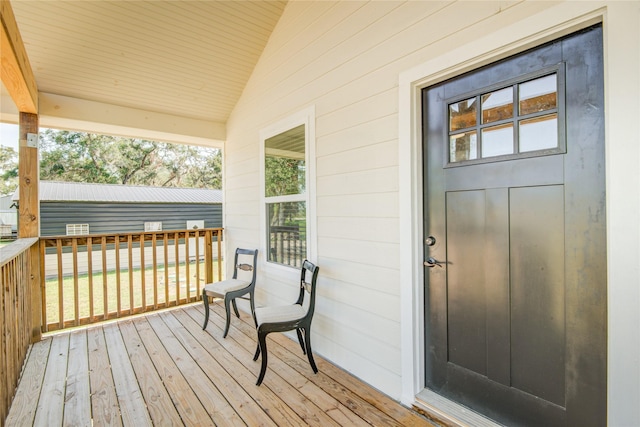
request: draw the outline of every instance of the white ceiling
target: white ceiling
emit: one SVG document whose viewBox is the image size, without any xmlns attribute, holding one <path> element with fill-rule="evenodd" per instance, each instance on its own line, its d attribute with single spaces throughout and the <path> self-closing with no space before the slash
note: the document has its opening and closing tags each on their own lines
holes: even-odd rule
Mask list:
<svg viewBox="0 0 640 427">
<path fill-rule="evenodd" d="M 225 123 L 242 92 L 287 1 L 230 1 L 118 0 L 112 1 L 10 0 L 35 78 L 39 92 L 198 120 Z"/>
</svg>

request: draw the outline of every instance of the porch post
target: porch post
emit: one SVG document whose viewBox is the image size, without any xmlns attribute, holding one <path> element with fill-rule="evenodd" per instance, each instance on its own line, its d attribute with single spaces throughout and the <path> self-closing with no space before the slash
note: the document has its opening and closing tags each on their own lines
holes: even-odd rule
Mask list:
<svg viewBox="0 0 640 427">
<path fill-rule="evenodd" d="M 27 139 L 28 134 L 38 135 L 38 89 L 30 63 L 9 0 L 0 0 L 0 36 L 1 80 L 20 113 L 19 154 L 19 213 L 18 238 L 39 237 L 39 165 L 37 141 Z M 31 311 L 31 341 L 35 342 L 41 340 L 41 314 L 42 306 L 40 276 L 40 257 L 39 244 L 31 247 L 29 256 L 30 281 L 26 286 L 30 287 L 25 294 L 30 295 Z"/>
<path fill-rule="evenodd" d="M 38 114 L 20 112 L 19 132 L 19 205 L 18 238 L 39 237 L 40 232 L 39 183 L 38 127 Z M 41 306 L 42 302 L 41 293 L 40 266 L 41 261 L 39 245 L 33 245 L 30 250 L 30 279 L 29 283 L 31 299 L 31 342 L 38 342 L 41 338 L 41 327 L 42 323 L 41 314 Z"/>
</svg>

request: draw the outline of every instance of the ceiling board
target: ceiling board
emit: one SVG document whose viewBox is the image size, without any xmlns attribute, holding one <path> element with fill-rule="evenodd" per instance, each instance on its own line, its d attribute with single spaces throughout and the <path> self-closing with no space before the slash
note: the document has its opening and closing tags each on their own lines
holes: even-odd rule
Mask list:
<svg viewBox="0 0 640 427">
<path fill-rule="evenodd" d="M 242 92 L 285 6 L 286 1 L 181 1 L 167 0 L 133 1 L 124 0 L 104 1 L 12 0 L 11 3 L 40 92 L 199 120 L 225 123 Z"/>
</svg>

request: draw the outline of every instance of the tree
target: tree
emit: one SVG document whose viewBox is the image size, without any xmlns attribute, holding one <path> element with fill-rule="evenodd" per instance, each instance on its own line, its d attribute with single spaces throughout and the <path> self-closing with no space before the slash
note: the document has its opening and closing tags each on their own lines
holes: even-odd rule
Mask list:
<svg viewBox="0 0 640 427">
<path fill-rule="evenodd" d="M 197 147 L 131 138 L 66 131 L 58 131 L 49 129 L 40 133 L 41 147 L 40 176 L 42 180 L 51 180 L 79 182 L 200 188 L 221 188 L 221 150 L 211 148 Z"/>
<path fill-rule="evenodd" d="M 18 185 L 18 154 L 12 147 L 4 146 L 0 146 L 0 195 L 11 194 L 14 192 Z"/>
</svg>

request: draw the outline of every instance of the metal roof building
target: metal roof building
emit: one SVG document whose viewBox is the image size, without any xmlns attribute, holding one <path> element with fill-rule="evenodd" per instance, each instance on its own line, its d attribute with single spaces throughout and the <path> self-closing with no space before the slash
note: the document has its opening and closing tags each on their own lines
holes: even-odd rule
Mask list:
<svg viewBox="0 0 640 427">
<path fill-rule="evenodd" d="M 183 188 L 165 187 L 138 186 L 111 184 L 99 184 L 49 181 L 40 181 L 40 202 L 67 201 L 87 202 L 138 203 L 195 203 L 199 204 L 222 203 L 222 191 L 214 189 Z M 13 198 L 17 200 L 17 191 Z"/>
<path fill-rule="evenodd" d="M 193 228 L 207 228 L 222 227 L 222 190 L 159 187 L 41 181 L 40 186 L 41 236 L 73 234 L 93 234 L 138 232 L 148 230 L 167 230 Z M 14 195 L 14 200 L 18 200 L 17 191 Z"/>
</svg>

